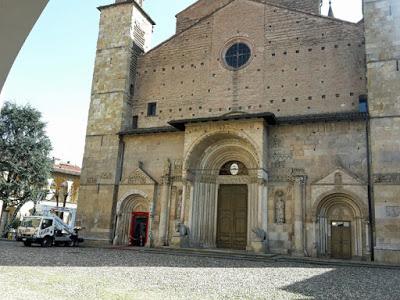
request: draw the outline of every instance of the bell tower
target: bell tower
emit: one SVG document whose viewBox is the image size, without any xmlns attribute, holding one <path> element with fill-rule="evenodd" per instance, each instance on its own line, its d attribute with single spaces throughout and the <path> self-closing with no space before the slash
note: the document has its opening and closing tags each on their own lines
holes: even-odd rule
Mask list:
<svg viewBox="0 0 400 300">
<path fill-rule="evenodd" d="M 111 241 L 113 232 L 113 216 L 120 177 L 120 160 L 123 148 L 119 140 L 118 133 L 132 125 L 132 97 L 134 93 L 136 68 L 138 56 L 149 49 L 151 36 L 154 23 L 142 8 L 140 0 L 118 0 L 113 4 L 99 7 L 100 14 L 100 24 L 93 78 L 92 89 L 81 178 L 81 187 L 79 199 L 78 220 L 85 229 L 82 233 L 88 239 L 95 239 L 105 241 Z"/>
<path fill-rule="evenodd" d="M 372 175 L 371 182 L 374 205 L 375 222 L 374 243 L 375 260 L 382 262 L 400 263 L 400 200 L 399 196 L 400 188 L 400 85 L 400 2 L 396 0 L 363 0 L 366 44 L 368 88 L 368 102 L 370 118 L 370 153 L 372 165 Z"/>
</svg>

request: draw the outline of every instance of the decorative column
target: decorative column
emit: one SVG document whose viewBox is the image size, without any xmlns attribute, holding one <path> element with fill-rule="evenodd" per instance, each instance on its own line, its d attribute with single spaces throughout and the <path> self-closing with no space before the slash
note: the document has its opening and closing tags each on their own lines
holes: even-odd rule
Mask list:
<svg viewBox="0 0 400 300">
<path fill-rule="evenodd" d="M 305 199 L 304 198 L 305 180 L 305 176 L 296 176 L 294 184 L 294 242 L 294 250 L 293 255 L 298 256 L 304 256 L 304 214 L 303 207 Z"/>
<path fill-rule="evenodd" d="M 159 237 L 158 241 L 157 246 L 163 246 L 167 245 L 168 220 L 168 208 L 170 192 L 170 182 L 171 164 L 169 160 L 167 160 L 164 167 L 164 173 L 162 177 L 162 182 L 160 196 L 160 214 L 159 233 Z"/>
</svg>

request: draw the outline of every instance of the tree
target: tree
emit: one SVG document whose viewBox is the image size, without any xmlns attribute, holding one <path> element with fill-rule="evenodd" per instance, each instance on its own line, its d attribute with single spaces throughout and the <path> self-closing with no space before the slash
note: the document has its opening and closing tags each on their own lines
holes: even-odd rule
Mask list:
<svg viewBox="0 0 400 300">
<path fill-rule="evenodd" d="M 20 106 L 10 102 L 6 102 L 0 112 L 0 198 L 3 202 L 2 209 L 2 218 L 7 207 L 16 207 L 15 217 L 22 205 L 29 201 L 37 201 L 39 195 L 43 194 L 43 189 L 47 187 L 52 163 L 49 154 L 51 150 L 51 143 L 45 132 L 46 125 L 41 119 L 41 113 L 29 105 L 24 106 Z"/>
</svg>

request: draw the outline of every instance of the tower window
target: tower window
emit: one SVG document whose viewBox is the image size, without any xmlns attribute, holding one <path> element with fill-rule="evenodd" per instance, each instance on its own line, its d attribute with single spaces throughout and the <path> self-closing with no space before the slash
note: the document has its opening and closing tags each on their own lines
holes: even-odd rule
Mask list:
<svg viewBox="0 0 400 300">
<path fill-rule="evenodd" d="M 367 113 L 368 111 L 368 100 L 366 95 L 360 95 L 359 98 L 359 112 L 363 113 Z"/>
<path fill-rule="evenodd" d="M 156 116 L 157 112 L 157 103 L 155 102 L 151 102 L 153 103 L 148 103 L 147 108 L 147 115 L 150 116 Z"/>
<path fill-rule="evenodd" d="M 132 119 L 132 129 L 137 129 L 138 127 L 138 116 L 133 116 Z"/>
</svg>

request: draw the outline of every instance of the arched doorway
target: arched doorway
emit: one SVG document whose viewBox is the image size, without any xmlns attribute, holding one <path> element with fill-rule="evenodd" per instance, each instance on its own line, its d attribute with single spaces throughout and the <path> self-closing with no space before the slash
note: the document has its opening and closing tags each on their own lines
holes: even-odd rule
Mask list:
<svg viewBox="0 0 400 300">
<path fill-rule="evenodd" d="M 231 133 L 215 133 L 198 141 L 188 152 L 184 164 L 184 169 L 187 173 L 188 189 L 185 193 L 190 193 L 188 228 L 191 247 L 244 249 L 261 251 L 263 241 L 254 233 L 258 229 L 266 227 L 266 219 L 262 213 L 266 195 L 266 173 L 260 166 L 260 154 L 249 140 Z"/>
<path fill-rule="evenodd" d="M 113 243 L 116 245 L 121 245 L 144 246 L 148 243 L 148 236 L 150 223 L 149 220 L 150 213 L 149 212 L 149 204 L 143 194 L 132 194 L 125 197 L 117 203 L 117 217 L 115 237 Z"/>
<path fill-rule="evenodd" d="M 366 209 L 364 204 L 356 198 L 345 193 L 334 193 L 323 197 L 316 208 L 317 214 L 317 234 L 318 254 L 321 256 L 342 259 L 360 258 L 365 256 L 366 248 L 366 227 L 365 221 L 367 217 Z"/>
<path fill-rule="evenodd" d="M 217 224 L 217 238 L 216 242 L 218 248 L 227 248 L 232 249 L 245 250 L 247 245 L 247 228 L 248 192 L 248 188 L 246 184 L 219 184 L 218 197 Z M 238 161 L 231 161 L 224 164 L 220 170 L 219 175 L 225 177 L 229 180 L 229 176 L 248 176 L 248 171 L 245 165 Z"/>
</svg>

